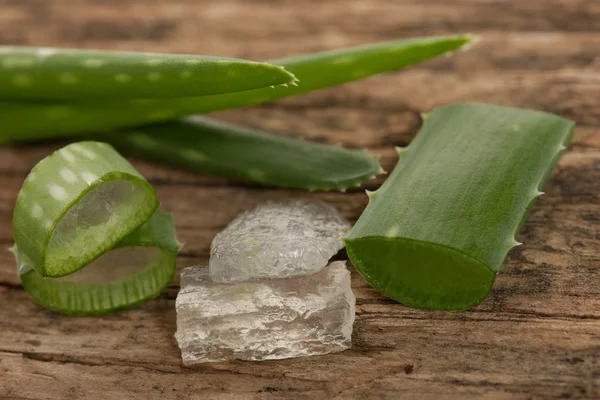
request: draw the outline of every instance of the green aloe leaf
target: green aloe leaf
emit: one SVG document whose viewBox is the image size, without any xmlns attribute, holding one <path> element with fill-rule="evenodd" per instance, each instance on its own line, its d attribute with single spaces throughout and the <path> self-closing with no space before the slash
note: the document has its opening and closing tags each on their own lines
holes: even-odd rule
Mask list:
<svg viewBox="0 0 600 400">
<path fill-rule="evenodd" d="M 457 50 L 471 42 L 474 38 L 469 35 L 418 38 L 394 41 L 327 52 L 308 54 L 290 58 L 270 61 L 295 74 L 300 81 L 297 86 L 266 88 L 236 93 L 174 99 L 136 99 L 124 101 L 97 102 L 72 104 L 61 103 L 6 102 L 0 105 L 0 142 L 21 141 L 86 133 L 105 132 L 125 127 L 170 120 L 189 115 L 247 106 L 271 101 L 337 85 L 385 72 L 397 70 L 425 61 L 436 56 Z"/>
<path fill-rule="evenodd" d="M 15 242 L 23 255 L 42 276 L 58 277 L 68 275 L 85 266 L 141 225 L 154 213 L 159 203 L 155 192 L 148 182 L 123 158 L 109 144 L 89 141 L 71 144 L 55 152 L 38 163 L 26 178 L 17 199 L 13 219 L 13 233 Z"/>
<path fill-rule="evenodd" d="M 113 101 L 125 99 L 146 98 L 171 98 L 210 95 L 248 90 L 293 82 L 294 76 L 280 67 L 268 64 L 229 58 L 190 55 L 82 50 L 0 46 L 0 100 L 49 100 L 54 101 L 67 100 L 91 101 L 100 99 Z"/>
<path fill-rule="evenodd" d="M 175 257 L 181 245 L 175 239 L 175 232 L 171 215 L 158 210 L 153 216 L 140 227 L 118 243 L 113 248 L 79 271 L 61 278 L 45 278 L 33 269 L 25 268 L 21 278 L 24 288 L 37 302 L 49 309 L 73 315 L 98 315 L 136 306 L 160 294 L 172 280 L 175 272 Z"/>
<path fill-rule="evenodd" d="M 118 132 L 113 134 L 102 136 L 102 140 L 109 142 L 122 151 L 203 172 L 209 172 L 222 176 L 276 186 L 301 188 L 312 190 L 343 190 L 351 186 L 359 186 L 361 182 L 371 178 L 382 171 L 376 157 L 370 156 L 363 151 L 342 149 L 341 147 L 311 143 L 301 140 L 296 140 L 217 122 L 203 117 L 190 117 L 182 121 L 143 126 L 132 132 Z"/>
<path fill-rule="evenodd" d="M 378 192 L 369 193 L 370 202 L 351 232 L 345 240 L 348 256 L 360 273 L 380 292 L 406 305 L 425 309 L 460 310 L 476 306 L 487 296 L 509 250 L 519 243 L 514 239 L 533 204 L 572 137 L 574 123 L 553 114 L 484 104 L 458 104 L 438 108 L 426 116 L 423 127 L 411 144 L 400 152 L 400 162 Z"/>
<path fill-rule="evenodd" d="M 69 145 L 55 152 L 38 163 L 27 177 L 18 196 L 13 217 L 14 252 L 18 271 L 26 290 L 41 304 L 51 309 L 73 314 L 98 314 L 133 306 L 158 294 L 172 279 L 175 267 L 175 257 L 180 247 L 176 239 L 171 215 L 156 211 L 158 200 L 153 189 L 139 173 L 107 143 L 87 141 Z"/>
</svg>

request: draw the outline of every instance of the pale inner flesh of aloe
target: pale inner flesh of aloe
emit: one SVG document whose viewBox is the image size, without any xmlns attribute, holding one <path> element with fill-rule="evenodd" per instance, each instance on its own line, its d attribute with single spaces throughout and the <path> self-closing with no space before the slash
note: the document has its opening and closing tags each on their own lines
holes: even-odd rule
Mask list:
<svg viewBox="0 0 600 400">
<path fill-rule="evenodd" d="M 153 265 L 154 261 L 160 258 L 162 253 L 160 249 L 156 247 L 125 247 L 112 250 L 104 254 L 87 266 L 76 272 L 67 276 L 61 278 L 57 278 L 56 281 L 65 282 L 81 283 L 99 285 L 111 282 L 121 282 L 129 279 L 134 275 Z"/>
<path fill-rule="evenodd" d="M 141 183 L 127 180 L 112 180 L 101 183 L 87 193 L 67 211 L 56 225 L 51 235 L 46 252 L 46 263 L 48 267 L 73 270 L 88 263 L 113 246 L 125 235 L 142 222 L 152 205 L 148 203 L 149 189 Z"/>
</svg>

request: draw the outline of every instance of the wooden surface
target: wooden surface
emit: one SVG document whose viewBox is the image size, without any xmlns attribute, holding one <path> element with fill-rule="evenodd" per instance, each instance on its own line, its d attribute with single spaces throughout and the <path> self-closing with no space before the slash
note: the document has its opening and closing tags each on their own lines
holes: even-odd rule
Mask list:
<svg viewBox="0 0 600 400">
<path fill-rule="evenodd" d="M 517 239 L 525 243 L 510 253 L 491 295 L 481 306 L 460 314 L 412 310 L 381 297 L 353 270 L 353 287 L 358 301 L 352 349 L 335 355 L 259 363 L 235 362 L 204 365 L 194 369 L 183 368 L 174 338 L 177 279 L 161 297 L 137 309 L 102 318 L 71 318 L 41 309 L 21 288 L 10 253 L 0 251 L 0 397 L 42 399 L 150 399 L 309 399 L 578 398 L 600 398 L 600 2 L 588 0 L 405 0 L 273 1 L 211 0 L 129 1 L 121 0 L 0 0 L 0 43 L 201 53 L 262 59 L 417 35 L 470 32 L 481 34 L 483 40 L 469 52 L 435 60 L 409 70 L 270 105 L 219 114 L 222 118 L 310 139 L 370 149 L 383 155 L 383 166 L 389 171 L 396 162 L 392 146 L 407 144 L 420 127 L 419 113 L 452 101 L 482 101 L 547 110 L 577 120 L 576 137 Z M 211 238 L 238 213 L 268 198 L 321 198 L 337 206 L 349 219 L 356 220 L 368 200 L 362 190 L 318 194 L 259 187 L 186 172 L 133 160 L 158 190 L 164 209 L 174 211 L 180 239 L 187 243 L 179 259 L 179 267 L 206 263 Z M 60 144 L 50 143 L 0 149 L 0 246 L 11 246 L 11 218 L 17 190 L 31 167 Z M 366 183 L 365 188 L 375 188 L 381 180 Z"/>
</svg>

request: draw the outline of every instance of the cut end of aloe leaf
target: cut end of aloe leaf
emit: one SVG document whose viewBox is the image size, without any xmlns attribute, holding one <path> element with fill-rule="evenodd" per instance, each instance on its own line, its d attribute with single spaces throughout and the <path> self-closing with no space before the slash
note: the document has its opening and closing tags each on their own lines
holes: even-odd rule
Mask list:
<svg viewBox="0 0 600 400">
<path fill-rule="evenodd" d="M 175 255 L 170 251 L 157 247 L 142 247 L 125 247 L 112 250 L 103 255 L 84 268 L 68 276 L 55 279 L 44 278 L 33 269 L 21 276 L 22 284 L 29 294 L 39 303 L 49 309 L 73 315 L 87 315 L 102 314 L 136 306 L 158 295 L 172 279 L 175 269 Z"/>
<path fill-rule="evenodd" d="M 356 267 L 376 289 L 402 303 L 415 307 L 445 310 L 461 310 L 477 305 L 488 294 L 509 250 L 519 244 L 514 238 L 573 135 L 574 122 L 549 113 L 486 104 L 466 103 L 439 107 L 430 113 L 418 134 L 402 154 L 393 172 L 377 192 L 369 194 L 369 203 L 346 240 L 348 255 Z"/>
<path fill-rule="evenodd" d="M 44 267 L 46 276 L 63 276 L 71 273 L 89 262 L 115 245 L 118 241 L 144 222 L 155 209 L 157 204 L 147 201 L 153 198 L 153 191 L 146 185 L 139 182 L 122 179 L 112 179 L 98 183 L 76 201 L 58 221 L 51 234 L 47 247 Z"/>
<path fill-rule="evenodd" d="M 14 246 L 9 250 L 15 255 L 18 271 L 24 287 L 38 303 L 52 310 L 77 315 L 102 314 L 135 306 L 159 294 L 173 278 L 175 267 L 175 258 L 182 245 L 177 241 L 171 214 L 155 210 L 159 204 L 156 193 L 146 180 L 108 144 L 89 141 L 71 144 L 55 152 L 38 163 L 26 179 L 17 199 L 13 220 Z"/>
<path fill-rule="evenodd" d="M 485 299 L 492 287 L 496 274 L 481 262 L 458 251 L 438 245 L 403 239 L 384 237 L 366 237 L 368 238 L 345 239 L 347 253 L 357 269 L 366 280 L 384 294 L 405 305 L 417 308 L 453 311 L 466 310 L 479 304 Z"/>
<path fill-rule="evenodd" d="M 22 259 L 26 260 L 42 276 L 58 277 L 70 274 L 91 262 L 141 225 L 153 214 L 158 205 L 156 193 L 134 168 L 109 145 L 98 142 L 80 142 L 64 147 L 38 163 L 26 179 L 17 199 L 13 220 L 13 234 Z"/>
<path fill-rule="evenodd" d="M 26 291 L 40 304 L 49 309 L 73 315 L 98 315 L 136 306 L 156 296 L 172 281 L 176 266 L 176 256 L 181 247 L 176 237 L 172 216 L 168 213 L 157 211 L 141 226 L 120 241 L 116 245 L 89 264 L 69 275 L 59 278 L 45 278 L 36 271 L 27 256 L 22 254 L 17 244 L 13 247 L 23 285 Z"/>
</svg>

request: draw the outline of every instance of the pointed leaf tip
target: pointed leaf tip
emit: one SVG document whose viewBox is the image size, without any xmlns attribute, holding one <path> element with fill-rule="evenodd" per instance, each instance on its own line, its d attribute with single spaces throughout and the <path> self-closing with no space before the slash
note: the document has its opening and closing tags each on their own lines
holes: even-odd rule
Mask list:
<svg viewBox="0 0 600 400">
<path fill-rule="evenodd" d="M 395 149 L 399 156 L 402 156 L 407 151 L 407 147 L 396 146 Z"/>
<path fill-rule="evenodd" d="M 466 39 L 466 40 L 464 44 L 458 49 L 461 51 L 466 51 L 470 49 L 481 41 L 481 36 L 475 34 L 469 33 L 466 34 L 462 36 Z"/>
<path fill-rule="evenodd" d="M 366 191 L 365 192 L 369 198 L 370 199 L 371 199 L 376 195 L 377 191 L 364 190 Z"/>
</svg>

